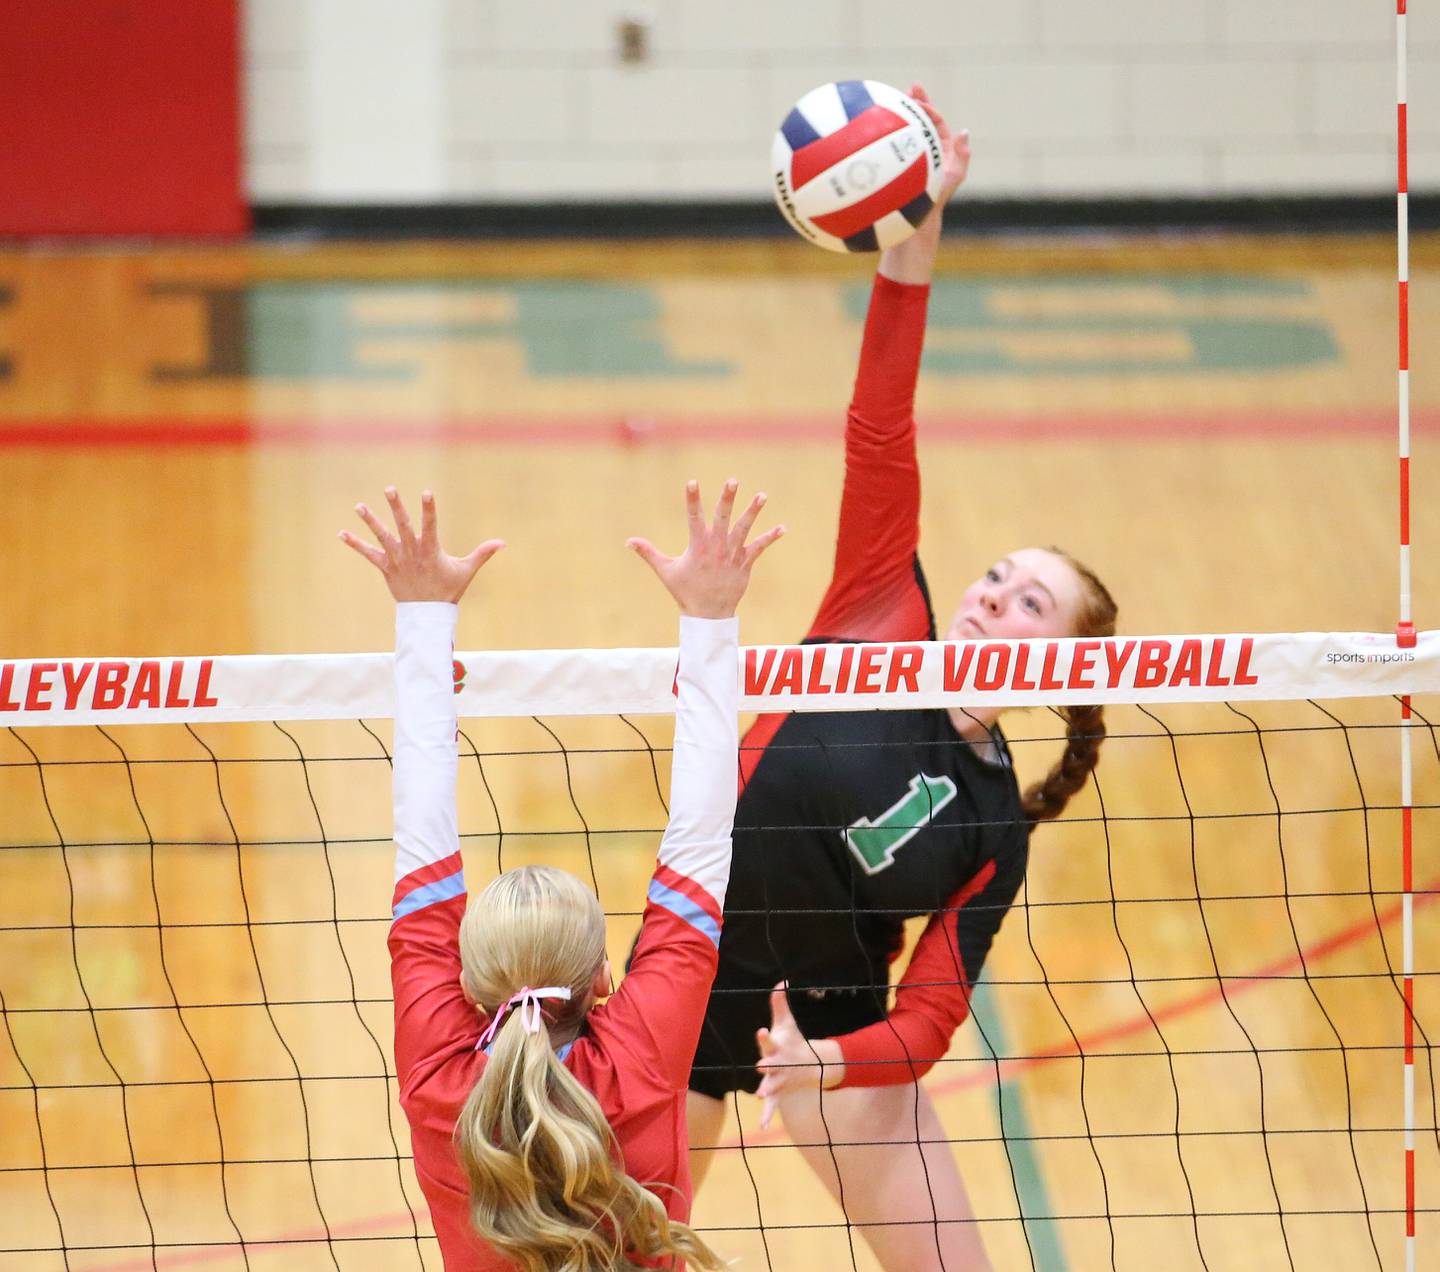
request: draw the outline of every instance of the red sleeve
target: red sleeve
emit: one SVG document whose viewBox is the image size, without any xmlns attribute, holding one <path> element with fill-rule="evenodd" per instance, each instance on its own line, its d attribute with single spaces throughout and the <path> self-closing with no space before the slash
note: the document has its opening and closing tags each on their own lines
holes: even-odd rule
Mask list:
<svg viewBox="0 0 1440 1272">
<path fill-rule="evenodd" d="M 990 861 L 931 918 L 896 989 L 895 1005 L 886 1019 L 837 1038 L 846 1067 L 842 1087 L 891 1085 L 916 1081 L 946 1054 L 954 1033 L 969 1015 L 970 992 L 1002 920 L 1023 880 L 1027 855 L 1024 838 L 1018 848 Z"/>
<path fill-rule="evenodd" d="M 900 284 L 877 274 L 865 328 L 856 383 L 846 425 L 845 474 L 833 576 L 808 635 L 813 638 L 881 640 L 924 639 L 931 634 L 930 604 L 916 575 L 920 498 L 913 404 L 924 334 L 929 287 Z"/>
<path fill-rule="evenodd" d="M 686 1088 L 717 966 L 721 915 L 714 899 L 690 881 L 661 865 L 652 881 L 642 927 L 629 970 L 614 995 L 592 1011 L 592 1033 L 598 1022 L 623 1037 L 631 1057 L 657 1077 L 666 1088 L 676 1091 Z"/>
<path fill-rule="evenodd" d="M 483 1018 L 466 1000 L 460 985 L 459 928 L 467 903 L 464 892 L 406 914 L 393 922 L 389 937 L 395 1016 L 395 1053 L 398 1079 L 402 1088 L 460 1050 L 473 1049 L 483 1027 Z"/>
</svg>

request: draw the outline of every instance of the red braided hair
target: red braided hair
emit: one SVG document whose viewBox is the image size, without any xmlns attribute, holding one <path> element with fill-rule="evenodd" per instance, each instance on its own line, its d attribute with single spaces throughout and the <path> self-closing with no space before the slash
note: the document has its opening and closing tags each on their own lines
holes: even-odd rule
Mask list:
<svg viewBox="0 0 1440 1272">
<path fill-rule="evenodd" d="M 1044 779 L 1032 785 L 1023 795 L 1022 808 L 1031 822 L 1056 818 L 1072 797 L 1082 788 L 1098 762 L 1100 748 L 1106 733 L 1102 707 L 1096 705 L 1062 706 L 1059 711 L 1066 724 L 1067 741 L 1063 754 Z M 1050 547 L 1048 551 L 1065 561 L 1074 572 L 1081 585 L 1081 597 L 1073 635 L 1079 637 L 1108 637 L 1115 633 L 1118 610 L 1114 599 L 1095 573 L 1060 548 Z"/>
</svg>

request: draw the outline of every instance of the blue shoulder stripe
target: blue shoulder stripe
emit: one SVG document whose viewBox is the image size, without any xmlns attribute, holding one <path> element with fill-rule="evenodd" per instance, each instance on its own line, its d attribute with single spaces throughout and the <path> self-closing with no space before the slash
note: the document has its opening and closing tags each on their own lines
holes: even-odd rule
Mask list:
<svg viewBox="0 0 1440 1272">
<path fill-rule="evenodd" d="M 684 894 L 663 884 L 658 880 L 651 879 L 647 895 L 649 901 L 668 910 L 700 931 L 718 948 L 720 941 L 720 926 L 712 915 L 708 913 L 696 902 Z"/>
<path fill-rule="evenodd" d="M 424 907 L 464 894 L 466 889 L 462 870 L 450 875 L 418 887 L 404 896 L 394 905 L 393 918 L 398 919 Z"/>
<path fill-rule="evenodd" d="M 575 1039 L 564 1044 L 555 1051 L 556 1058 L 563 1063 L 568 1057 L 573 1047 Z M 492 1054 L 494 1042 L 482 1049 L 484 1053 L 487 1057 Z"/>
</svg>

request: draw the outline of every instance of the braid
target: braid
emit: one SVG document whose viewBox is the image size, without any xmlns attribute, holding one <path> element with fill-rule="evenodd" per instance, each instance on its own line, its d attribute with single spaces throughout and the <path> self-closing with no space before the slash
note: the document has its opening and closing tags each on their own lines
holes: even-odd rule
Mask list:
<svg viewBox="0 0 1440 1272">
<path fill-rule="evenodd" d="M 1095 705 L 1064 706 L 1058 710 L 1066 723 L 1066 749 L 1044 779 L 1027 789 L 1022 800 L 1023 813 L 1031 823 L 1056 818 L 1083 786 L 1098 763 L 1101 745 L 1106 735 L 1102 706 Z M 1118 609 L 1111 595 L 1095 573 L 1060 548 L 1050 547 L 1049 551 L 1064 560 L 1074 571 L 1081 584 L 1082 597 L 1073 635 L 1085 637 L 1110 636 L 1115 632 Z"/>
<path fill-rule="evenodd" d="M 1059 711 L 1067 726 L 1067 745 L 1061 757 L 1044 779 L 1033 784 L 1024 794 L 1022 804 L 1025 815 L 1031 822 L 1053 819 L 1061 813 L 1072 796 L 1082 788 L 1098 762 L 1100 749 L 1106 733 L 1102 706 L 1063 706 Z"/>
</svg>

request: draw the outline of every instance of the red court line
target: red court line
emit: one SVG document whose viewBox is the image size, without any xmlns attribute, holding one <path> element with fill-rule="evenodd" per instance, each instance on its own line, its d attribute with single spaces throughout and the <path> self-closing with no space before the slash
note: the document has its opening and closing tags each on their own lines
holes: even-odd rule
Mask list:
<svg viewBox="0 0 1440 1272">
<path fill-rule="evenodd" d="M 705 415 L 671 414 L 484 415 L 453 417 L 161 417 L 142 419 L 69 418 L 65 419 L 0 418 L 0 449 L 192 448 L 389 445 L 495 444 L 545 446 L 639 446 L 702 442 L 727 442 L 784 445 L 807 441 L 833 443 L 843 435 L 843 411 L 826 413 Z M 922 415 L 921 436 L 925 442 L 982 442 L 1042 439 L 1072 440 L 1368 437 L 1393 432 L 1393 408 L 1348 411 L 1090 412 L 1028 414 Z M 1440 432 L 1440 408 L 1414 412 L 1412 429 Z"/>
<path fill-rule="evenodd" d="M 248 1240 L 244 1242 L 195 1248 L 182 1252 L 140 1256 L 120 1262 L 93 1266 L 92 1272 L 153 1272 L 158 1269 L 190 1267 L 242 1259 L 242 1250 L 252 1252 L 268 1249 L 287 1248 L 299 1242 L 313 1242 L 318 1254 L 327 1239 L 340 1240 L 368 1237 L 388 1229 L 409 1228 L 412 1218 L 410 1211 L 330 1226 L 329 1230 L 318 1228 L 297 1231 L 267 1240 Z M 396 1231 L 392 1233 L 396 1240 L 413 1241 L 413 1234 L 408 1231 Z M 428 1210 L 422 1208 L 414 1214 L 415 1221 L 423 1224 L 428 1217 Z"/>
<path fill-rule="evenodd" d="M 1372 915 L 1332 934 L 1297 953 L 1274 961 L 1243 977 L 1222 977 L 1224 983 L 1195 993 L 1166 1006 L 1085 1036 L 1078 1044 L 1070 1042 L 1043 1049 L 1031 1056 L 999 1063 L 1000 1080 L 1050 1060 L 1074 1057 L 1146 1031 L 1157 1025 L 1244 994 L 1278 976 L 1289 974 L 1309 962 L 1323 958 L 1376 933 L 1378 924 Z M 993 1082 L 993 1070 L 931 1085 L 931 1090 L 938 1095 Z M 1440 876 L 1413 897 L 1415 911 L 1440 899 Z M 1392 924 L 1402 913 L 1402 902 L 1397 901 L 1379 912 L 1379 928 Z"/>
<path fill-rule="evenodd" d="M 1171 1004 L 1086 1035 L 1077 1042 L 1058 1044 L 1022 1058 L 983 1065 L 979 1071 L 950 1079 L 926 1083 L 927 1090 L 936 1097 L 996 1082 L 1003 1081 L 1032 1067 L 1058 1059 L 1073 1058 L 1113 1042 L 1150 1030 L 1156 1025 L 1211 1006 L 1225 998 L 1236 998 L 1275 977 L 1292 972 L 1303 964 L 1326 957 L 1377 933 L 1377 922 L 1373 916 L 1342 928 L 1297 953 L 1271 962 L 1243 977 L 1224 977 L 1225 987 L 1216 986 L 1194 993 Z M 155 1257 L 97 1266 L 92 1272 L 139 1272 L 215 1263 L 240 1257 L 240 1246 L 230 1245 L 173 1255 L 159 1254 Z M 411 1214 L 400 1212 L 330 1228 L 331 1237 L 357 1236 L 410 1226 Z M 722 1142 L 719 1150 L 782 1142 L 787 1136 L 781 1127 Z M 312 1229 L 264 1241 L 245 1242 L 246 1249 L 270 1248 L 298 1241 L 324 1239 L 326 1231 Z M 1416 910 L 1440 900 L 1440 875 L 1416 892 L 1413 903 Z M 1393 924 L 1403 911 L 1399 900 L 1379 912 L 1379 928 Z M 415 1216 L 423 1221 L 428 1212 L 418 1211 Z"/>
</svg>

